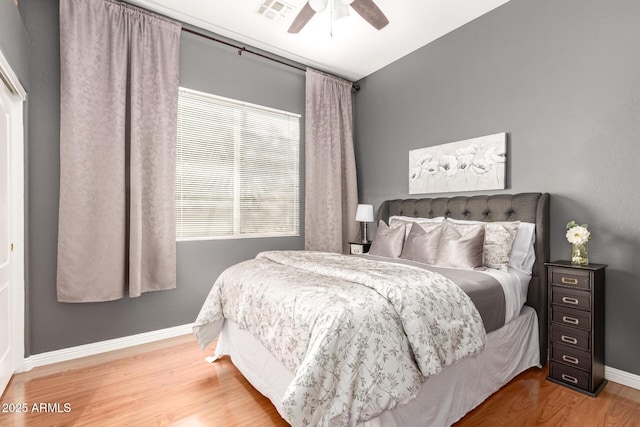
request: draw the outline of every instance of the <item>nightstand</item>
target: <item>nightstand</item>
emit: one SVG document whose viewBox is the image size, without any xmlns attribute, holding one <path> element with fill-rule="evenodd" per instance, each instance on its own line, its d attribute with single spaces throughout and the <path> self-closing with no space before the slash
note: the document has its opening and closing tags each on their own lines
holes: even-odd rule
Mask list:
<svg viewBox="0 0 640 427">
<path fill-rule="evenodd" d="M 365 243 L 361 242 L 349 242 L 350 246 L 350 254 L 363 254 L 368 252 L 371 245 L 371 241 Z"/>
<path fill-rule="evenodd" d="M 604 378 L 605 272 L 606 264 L 573 265 L 570 261 L 547 262 L 549 291 L 549 375 L 547 379 L 593 397 L 597 396 L 607 382 Z"/>
</svg>

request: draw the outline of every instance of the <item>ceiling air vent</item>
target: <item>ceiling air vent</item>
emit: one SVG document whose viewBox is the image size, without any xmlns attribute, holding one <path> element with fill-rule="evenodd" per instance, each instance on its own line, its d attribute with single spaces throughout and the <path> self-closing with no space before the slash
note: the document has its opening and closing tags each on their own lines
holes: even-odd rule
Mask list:
<svg viewBox="0 0 640 427">
<path fill-rule="evenodd" d="M 293 6 L 289 4 L 279 0 L 262 0 L 258 8 L 257 13 L 274 22 L 278 22 L 287 17 L 294 10 Z"/>
</svg>

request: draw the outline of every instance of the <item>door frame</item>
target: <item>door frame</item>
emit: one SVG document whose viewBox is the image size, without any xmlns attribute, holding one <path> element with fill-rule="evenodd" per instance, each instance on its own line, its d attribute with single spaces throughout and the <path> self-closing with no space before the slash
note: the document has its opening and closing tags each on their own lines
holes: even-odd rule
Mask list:
<svg viewBox="0 0 640 427">
<path fill-rule="evenodd" d="M 10 288 L 12 308 L 11 330 L 14 367 L 15 373 L 24 371 L 25 327 L 25 263 L 26 247 L 24 227 L 25 223 L 24 150 L 24 109 L 26 98 L 26 92 L 1 49 L 0 50 L 0 84 L 6 85 L 12 94 L 13 111 L 9 144 L 9 161 L 11 166 L 9 175 L 10 187 L 10 206 L 9 219 L 11 226 L 9 238 L 14 247 L 11 253 L 11 271 Z"/>
</svg>

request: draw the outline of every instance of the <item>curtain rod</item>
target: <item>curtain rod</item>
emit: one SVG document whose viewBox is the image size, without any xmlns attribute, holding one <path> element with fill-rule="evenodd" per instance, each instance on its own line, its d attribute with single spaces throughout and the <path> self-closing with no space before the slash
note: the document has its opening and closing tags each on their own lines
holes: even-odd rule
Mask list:
<svg viewBox="0 0 640 427">
<path fill-rule="evenodd" d="M 238 55 L 242 55 L 244 52 L 252 54 L 277 63 L 302 71 L 306 72 L 306 69 L 297 66 L 280 60 L 249 49 L 243 46 L 239 46 L 231 43 L 208 35 L 188 28 L 182 27 L 182 31 L 196 35 L 218 43 L 219 43 L 238 49 Z M 352 89 L 353 90 L 357 91 L 361 88 L 359 86 L 352 82 L 351 81 Z"/>
</svg>

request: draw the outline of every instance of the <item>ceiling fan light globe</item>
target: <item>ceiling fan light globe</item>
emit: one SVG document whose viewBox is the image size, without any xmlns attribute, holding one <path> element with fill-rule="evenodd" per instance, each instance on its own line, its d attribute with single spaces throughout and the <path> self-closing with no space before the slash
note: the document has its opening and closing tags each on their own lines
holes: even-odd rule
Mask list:
<svg viewBox="0 0 640 427">
<path fill-rule="evenodd" d="M 323 11 L 327 8 L 328 0 L 309 0 L 309 2 L 308 2 L 310 6 L 314 11 L 318 13 Z"/>
<path fill-rule="evenodd" d="M 338 21 L 349 16 L 349 9 L 347 5 L 344 5 L 339 3 L 335 3 L 334 6 L 333 20 Z"/>
</svg>

